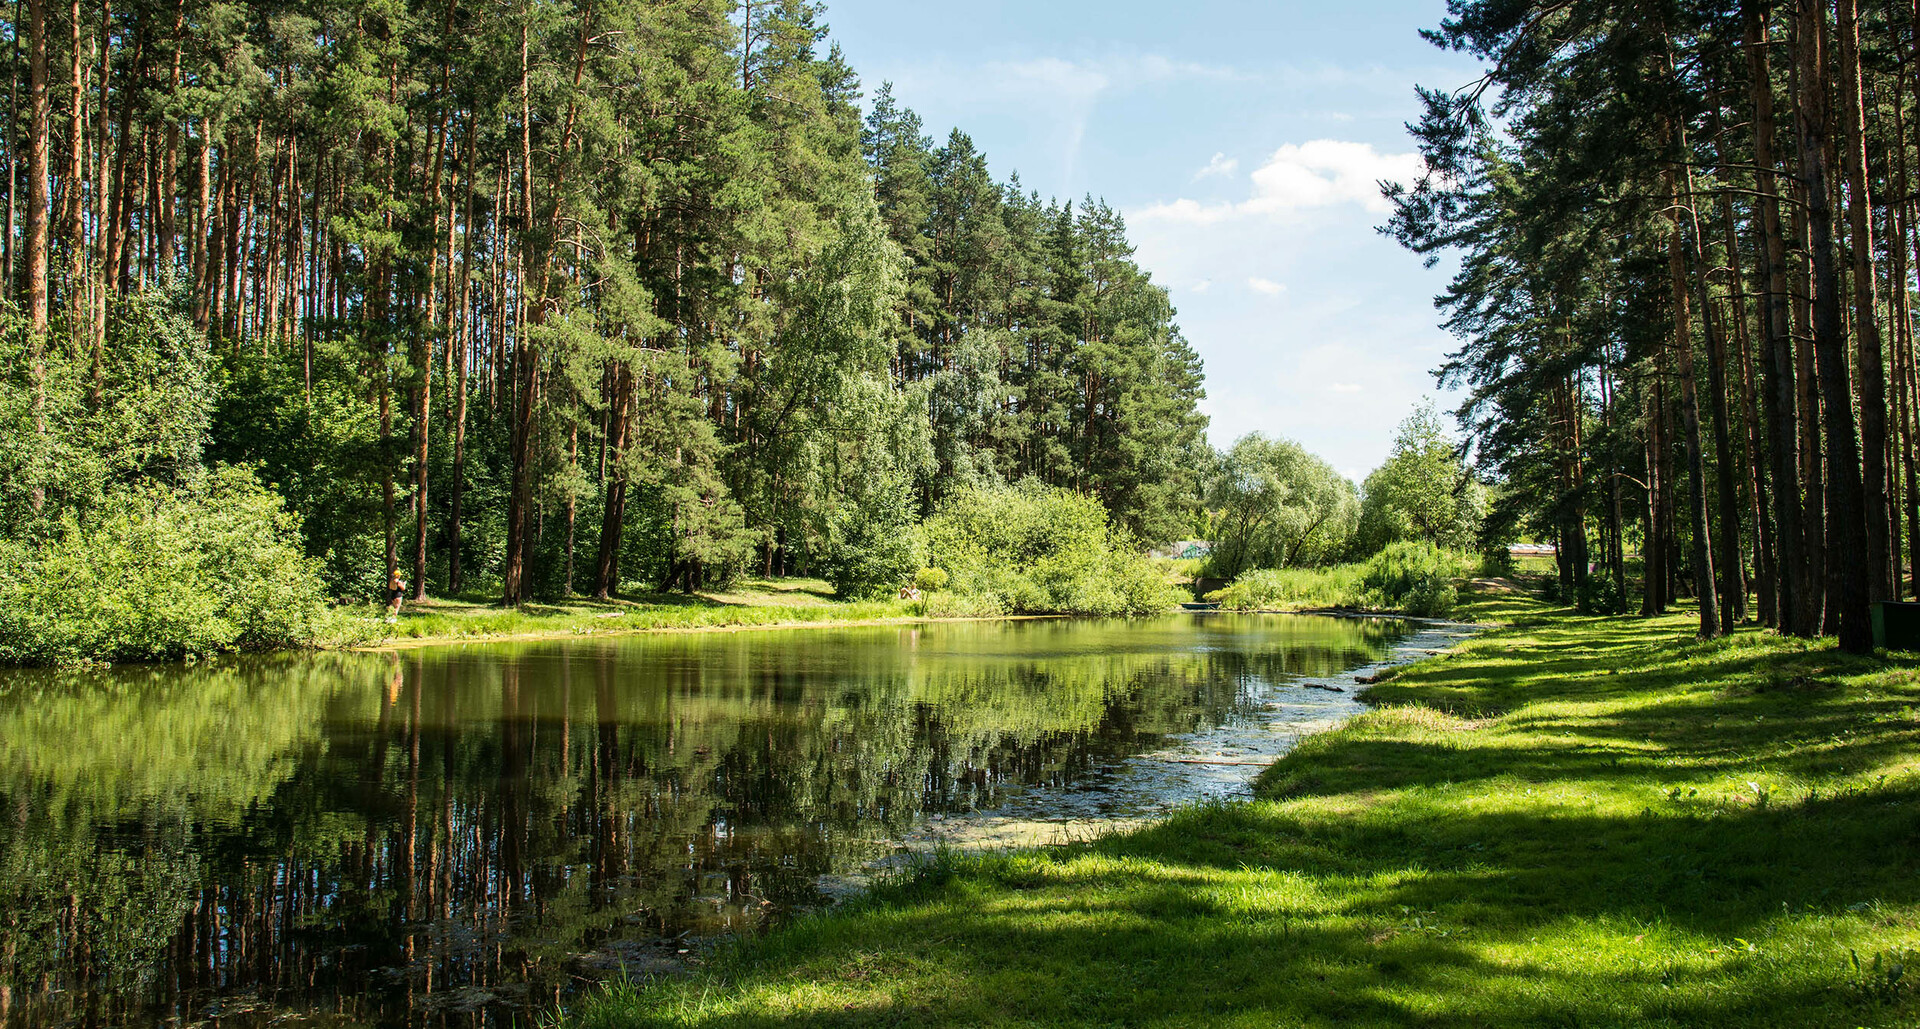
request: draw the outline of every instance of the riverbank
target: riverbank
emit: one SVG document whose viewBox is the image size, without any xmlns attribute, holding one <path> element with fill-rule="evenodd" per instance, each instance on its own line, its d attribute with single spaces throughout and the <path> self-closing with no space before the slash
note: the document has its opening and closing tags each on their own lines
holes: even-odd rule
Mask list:
<svg viewBox="0 0 1920 1029">
<path fill-rule="evenodd" d="M 847 601 L 837 598 L 828 584 L 817 579 L 755 578 L 729 590 L 688 594 L 654 594 L 641 598 L 604 601 L 581 597 L 504 608 L 484 598 L 436 598 L 406 604 L 396 624 L 386 625 L 383 610 L 370 605 L 356 612 L 337 608 L 334 633 L 326 648 L 385 651 L 459 643 L 530 641 L 659 632 L 712 631 L 930 623 L 953 621 L 1004 621 L 1077 616 L 1073 615 L 1020 615 L 954 616 L 929 614 L 926 603 L 916 600 Z M 1326 615 L 1336 617 L 1410 617 L 1405 611 L 1316 598 L 1229 613 Z"/>
<path fill-rule="evenodd" d="M 733 629 L 902 623 L 923 620 L 923 606 L 916 601 L 896 600 L 861 602 L 839 601 L 825 582 L 809 579 L 750 579 L 731 590 L 691 594 L 654 594 L 641 599 L 600 601 L 585 597 L 505 608 L 481 599 L 453 600 L 436 598 L 406 605 L 396 625 L 385 625 L 377 609 L 368 608 L 363 636 L 342 641 L 354 649 L 389 650 L 454 643 L 505 642 L 664 631 L 716 631 Z"/>
<path fill-rule="evenodd" d="M 1911 957 L 1920 944 L 1920 738 L 1920 662 L 1909 655 L 1863 659 L 1749 630 L 1712 644 L 1694 641 L 1685 612 L 1654 620 L 1579 617 L 1523 597 L 1470 593 L 1464 616 L 1510 625 L 1400 671 L 1372 689 L 1376 709 L 1304 743 L 1261 777 L 1255 801 L 1193 809 L 1151 828 L 1043 852 L 947 858 L 866 898 L 764 937 L 722 946 L 695 975 L 647 989 L 619 987 L 576 1011 L 575 1026 L 936 1025 L 1911 1025 L 1919 1022 Z"/>
</svg>

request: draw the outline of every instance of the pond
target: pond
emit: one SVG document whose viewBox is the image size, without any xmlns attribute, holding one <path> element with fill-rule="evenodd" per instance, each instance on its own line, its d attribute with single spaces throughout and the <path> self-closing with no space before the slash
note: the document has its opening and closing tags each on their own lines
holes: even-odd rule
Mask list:
<svg viewBox="0 0 1920 1029">
<path fill-rule="evenodd" d="M 0 674 L 0 1025 L 529 1025 L 584 982 L 670 968 L 717 935 L 752 930 L 814 905 L 927 839 L 990 839 L 1004 825 L 1095 825 L 1237 791 L 1294 737 L 1357 711 L 1350 672 L 1420 643 L 1405 622 L 1299 616 L 1182 615 L 1150 620 L 1056 620 L 668 635 L 221 660 L 197 666 Z"/>
</svg>

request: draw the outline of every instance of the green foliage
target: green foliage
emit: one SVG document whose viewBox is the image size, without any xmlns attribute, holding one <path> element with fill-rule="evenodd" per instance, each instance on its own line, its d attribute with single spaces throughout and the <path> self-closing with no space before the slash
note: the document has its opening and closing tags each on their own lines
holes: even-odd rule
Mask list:
<svg viewBox="0 0 1920 1029">
<path fill-rule="evenodd" d="M 947 572 L 940 568 L 934 567 L 922 567 L 915 573 L 913 582 L 915 587 L 923 592 L 935 592 L 945 590 L 951 581 Z"/>
<path fill-rule="evenodd" d="M 217 461 L 254 463 L 262 480 L 282 496 L 290 509 L 300 512 L 304 551 L 319 558 L 328 592 L 335 597 L 373 598 L 385 588 L 383 521 L 379 500 L 381 468 L 397 465 L 396 440 L 383 447 L 379 434 L 378 406 L 368 400 L 369 386 L 352 359 L 359 342 L 323 344 L 316 348 L 314 363 L 320 371 L 309 384 L 301 354 L 264 355 L 251 351 L 232 351 L 222 359 L 207 457 Z"/>
<path fill-rule="evenodd" d="M 1460 447 L 1447 435 L 1430 403 L 1417 408 L 1400 426 L 1388 461 L 1369 475 L 1361 490 L 1363 497 L 1355 541 L 1356 556 L 1368 556 L 1397 541 L 1422 541 L 1442 548 L 1461 549 L 1472 547 L 1485 508 L 1484 491 L 1465 466 Z"/>
<path fill-rule="evenodd" d="M 1243 574 L 1226 587 L 1207 594 L 1205 599 L 1220 603 L 1225 610 L 1253 611 L 1295 610 L 1321 608 L 1356 607 L 1362 604 L 1365 592 L 1360 582 L 1362 565 L 1349 564 L 1313 569 L 1254 569 Z"/>
<path fill-rule="evenodd" d="M 1241 439 L 1221 457 L 1211 477 L 1207 504 L 1213 515 L 1214 543 L 1207 574 L 1230 579 L 1251 568 L 1268 569 L 1326 565 L 1345 554 L 1359 517 L 1359 498 L 1355 487 L 1328 464 L 1290 440 L 1268 438 L 1256 432 Z"/>
<path fill-rule="evenodd" d="M 93 251 L 62 216 L 51 229 L 53 336 L 31 347 L 10 311 L 0 335 L 0 534 L 17 540 L 41 517 L 84 515 L 126 485 L 180 485 L 212 463 L 246 466 L 286 502 L 333 598 L 377 597 L 391 569 L 442 596 L 496 588 L 511 601 L 656 588 L 703 591 L 755 572 L 829 576 L 848 597 L 888 592 L 920 565 L 908 531 L 954 493 L 1030 477 L 1097 497 L 1116 533 L 1152 542 L 1190 531 L 1201 495 L 1203 371 L 1163 288 L 1137 263 L 1121 214 L 1102 201 L 1050 202 L 992 174 L 985 154 L 960 130 L 938 147 L 884 86 L 862 120 L 860 79 L 831 45 L 817 4 L 779 0 L 742 9 L 722 1 L 582 7 L 536 0 L 509 11 L 386 3 L 375 12 L 325 5 L 277 13 L 247 2 L 126 31 L 138 12 L 90 8 L 71 35 L 101 78 L 83 111 L 110 152 L 60 188 L 89 225 L 171 237 L 136 253 L 123 278 L 180 285 L 124 298 L 68 257 Z M 1128 571 L 1108 577 L 1049 567 L 1045 583 L 1008 584 L 1014 607 L 1150 608 L 1148 577 Z M 281 183 L 284 223 L 265 235 L 244 228 L 244 203 L 185 220 L 202 161 L 225 181 Z M 111 125 L 190 124 L 195 145 L 154 151 L 140 190 L 90 177 L 128 162 Z M 145 54 L 172 61 L 173 77 L 145 75 Z"/>
<path fill-rule="evenodd" d="M 1178 598 L 1156 566 L 1140 552 L 1125 533 L 1111 528 L 1101 503 L 1083 495 L 1028 480 L 1009 488 L 974 488 L 958 492 L 924 527 L 928 561 L 950 574 L 952 594 L 935 613 L 969 614 L 1008 613 L 1140 614 L 1166 610 Z"/>
<path fill-rule="evenodd" d="M 151 485 L 121 488 L 92 510 L 68 512 L 24 537 L 0 540 L 0 662 L 45 663 L 86 659 L 150 660 L 227 651 L 299 646 L 313 642 L 325 609 L 315 563 L 300 554 L 297 519 L 285 511 L 278 496 L 260 487 L 246 469 L 222 467 L 179 488 Z"/>
<path fill-rule="evenodd" d="M 0 305 L 0 453 L 0 535 L 18 534 L 48 511 L 89 511 L 120 485 L 144 478 L 177 481 L 198 471 L 215 391 L 207 343 L 178 309 L 178 298 L 148 293 L 123 297 L 110 308 L 106 346 L 98 363 L 57 334 L 45 342 L 37 361 L 24 323 L 10 306 Z"/>
<path fill-rule="evenodd" d="M 910 517 L 908 494 L 898 493 L 893 502 L 859 506 L 834 524 L 827 540 L 821 574 L 834 588 L 837 595 L 850 599 L 874 599 L 887 596 L 906 583 L 921 563 L 919 541 Z"/>
<path fill-rule="evenodd" d="M 324 612 L 315 564 L 302 555 L 299 519 L 245 467 L 201 467 L 210 418 L 220 392 L 206 342 L 179 308 L 178 298 L 149 293 L 121 297 L 110 308 L 104 345 L 97 354 L 80 351 L 57 333 L 36 353 L 11 313 L 0 335 L 0 470 L 0 662 L 15 664 L 111 660 L 151 660 L 217 652 L 307 645 L 317 636 Z"/>
<path fill-rule="evenodd" d="M 1403 542 L 1392 544 L 1366 561 L 1316 569 L 1256 569 L 1245 573 L 1229 585 L 1206 596 L 1229 610 L 1292 610 L 1339 607 L 1394 611 L 1421 617 L 1447 617 L 1459 600 L 1455 580 L 1476 570 L 1475 560 L 1462 553 L 1442 550 L 1426 543 Z"/>
<path fill-rule="evenodd" d="M 1396 609 L 1420 617 L 1443 617 L 1451 613 L 1458 599 L 1453 583 L 1456 578 L 1470 573 L 1478 563 L 1458 552 L 1444 550 L 1430 543 L 1404 541 L 1391 544 L 1366 562 L 1359 581 L 1369 596 L 1379 607 Z"/>
</svg>

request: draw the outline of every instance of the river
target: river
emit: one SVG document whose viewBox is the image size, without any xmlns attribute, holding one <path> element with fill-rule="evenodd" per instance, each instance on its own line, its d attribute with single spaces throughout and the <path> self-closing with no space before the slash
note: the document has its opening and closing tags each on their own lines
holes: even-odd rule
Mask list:
<svg viewBox="0 0 1920 1029">
<path fill-rule="evenodd" d="M 671 968 L 717 936 L 760 929 L 930 845 L 1044 841 L 1152 815 L 1193 799 L 1244 794 L 1253 773 L 1297 738 L 1356 712 L 1351 672 L 1445 641 L 1393 620 L 1210 614 L 1139 620 L 1055 620 L 662 635 L 221 660 L 189 666 L 0 674 L 0 1026 L 529 1025 L 586 982 Z"/>
</svg>

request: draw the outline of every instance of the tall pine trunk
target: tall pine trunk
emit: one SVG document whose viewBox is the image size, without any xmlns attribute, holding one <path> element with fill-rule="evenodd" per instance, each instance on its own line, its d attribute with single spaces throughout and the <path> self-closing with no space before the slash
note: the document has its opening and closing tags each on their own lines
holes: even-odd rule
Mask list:
<svg viewBox="0 0 1920 1029">
<path fill-rule="evenodd" d="M 1887 439 L 1885 377 L 1876 305 L 1871 196 L 1867 179 L 1864 98 L 1860 52 L 1857 0 L 1836 0 L 1841 100 L 1845 127 L 1841 142 L 1849 197 L 1848 210 L 1857 370 L 1865 549 L 1860 552 L 1860 562 L 1865 565 L 1867 600 L 1891 600 L 1892 572 L 1887 476 Z"/>
<path fill-rule="evenodd" d="M 1799 69 L 1796 109 L 1802 179 L 1806 185 L 1813 281 L 1813 342 L 1823 406 L 1826 443 L 1827 545 L 1844 559 L 1833 561 L 1829 570 L 1840 647 L 1850 652 L 1867 652 L 1872 646 L 1869 612 L 1869 570 L 1864 489 L 1859 462 L 1859 441 L 1853 411 L 1833 236 L 1828 155 L 1828 94 L 1824 39 L 1826 26 L 1824 4 L 1815 0 L 1799 0 L 1799 30 L 1794 46 Z"/>
<path fill-rule="evenodd" d="M 1721 635 L 1723 624 L 1715 578 L 1711 543 L 1712 533 L 1706 491 L 1706 480 L 1691 335 L 1691 321 L 1682 209 L 1688 198 L 1681 194 L 1678 177 L 1670 167 L 1664 175 L 1672 203 L 1668 210 L 1672 234 L 1669 239 L 1669 271 L 1672 291 L 1674 348 L 1677 355 L 1688 484 L 1688 500 L 1692 534 L 1690 558 L 1699 610 L 1700 636 L 1711 639 Z"/>
</svg>

